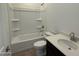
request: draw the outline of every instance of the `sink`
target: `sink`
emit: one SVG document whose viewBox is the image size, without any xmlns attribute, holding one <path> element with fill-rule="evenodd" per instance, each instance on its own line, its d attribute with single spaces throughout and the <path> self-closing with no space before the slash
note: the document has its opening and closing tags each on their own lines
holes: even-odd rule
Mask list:
<svg viewBox="0 0 79 59">
<path fill-rule="evenodd" d="M 74 42 L 67 40 L 63 39 L 59 39 L 57 42 L 59 45 L 65 49 L 72 50 L 77 50 L 78 48 L 78 47 Z"/>
</svg>

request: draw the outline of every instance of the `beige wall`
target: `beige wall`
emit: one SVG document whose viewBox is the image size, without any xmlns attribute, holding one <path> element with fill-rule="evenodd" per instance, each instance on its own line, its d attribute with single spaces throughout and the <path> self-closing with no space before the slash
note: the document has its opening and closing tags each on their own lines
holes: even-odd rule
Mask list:
<svg viewBox="0 0 79 59">
<path fill-rule="evenodd" d="M 67 32 L 65 33 L 75 32 L 77 36 L 78 35 L 79 37 L 79 4 L 74 3 L 76 4 L 74 4 L 70 3 L 72 4 L 64 3 L 66 4 L 62 3 L 57 3 L 59 4 L 54 3 L 52 4 L 48 4 L 47 7 L 48 5 L 47 10 L 48 11 L 44 14 L 47 15 L 46 18 L 47 16 L 46 20 L 47 18 L 47 23 L 48 31 L 52 31 L 55 32 L 53 31 L 62 32 Z"/>
</svg>

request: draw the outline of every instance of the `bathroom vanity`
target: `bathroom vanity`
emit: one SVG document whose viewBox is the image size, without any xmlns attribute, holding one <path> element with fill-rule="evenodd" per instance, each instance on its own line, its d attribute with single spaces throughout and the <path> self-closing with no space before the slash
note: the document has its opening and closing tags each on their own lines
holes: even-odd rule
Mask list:
<svg viewBox="0 0 79 59">
<path fill-rule="evenodd" d="M 60 51 L 52 44 L 47 40 L 46 50 L 47 48 L 46 52 L 47 50 L 47 56 L 66 56 Z"/>
<path fill-rule="evenodd" d="M 79 46 L 79 42 L 73 42 L 73 41 L 69 39 L 69 37 L 62 34 L 58 34 L 56 35 L 52 35 L 44 38 L 47 40 L 47 47 L 46 45 L 47 52 L 47 56 L 79 56 L 79 48 L 78 50 Z"/>
</svg>

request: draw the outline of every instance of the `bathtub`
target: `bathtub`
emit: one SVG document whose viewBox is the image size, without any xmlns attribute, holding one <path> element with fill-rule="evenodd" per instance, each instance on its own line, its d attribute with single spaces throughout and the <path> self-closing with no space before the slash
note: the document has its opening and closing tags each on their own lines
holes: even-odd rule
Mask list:
<svg viewBox="0 0 79 59">
<path fill-rule="evenodd" d="M 12 53 L 15 53 L 20 51 L 27 50 L 33 48 L 33 43 L 39 40 L 43 40 L 44 38 L 44 37 L 37 33 L 34 33 L 30 34 L 23 34 L 18 36 L 14 38 L 13 39 L 11 43 L 12 47 Z"/>
</svg>

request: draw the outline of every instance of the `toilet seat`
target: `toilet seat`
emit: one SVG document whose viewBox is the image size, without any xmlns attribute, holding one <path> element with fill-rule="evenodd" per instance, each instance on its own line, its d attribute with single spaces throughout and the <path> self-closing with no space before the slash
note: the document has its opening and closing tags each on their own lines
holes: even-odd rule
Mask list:
<svg viewBox="0 0 79 59">
<path fill-rule="evenodd" d="M 34 46 L 39 47 L 45 46 L 46 45 L 46 41 L 45 40 L 41 40 L 36 42 L 35 41 Z"/>
</svg>

